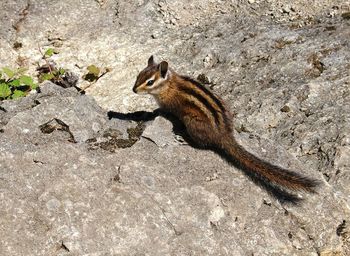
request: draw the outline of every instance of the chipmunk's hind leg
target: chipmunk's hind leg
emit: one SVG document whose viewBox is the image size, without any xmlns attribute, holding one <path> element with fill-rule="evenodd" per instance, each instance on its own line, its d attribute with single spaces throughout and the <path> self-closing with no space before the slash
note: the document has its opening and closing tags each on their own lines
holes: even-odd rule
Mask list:
<svg viewBox="0 0 350 256">
<path fill-rule="evenodd" d="M 205 147 L 211 147 L 216 146 L 218 139 L 218 134 L 208 122 L 197 117 L 191 117 L 187 116 L 183 119 L 186 130 L 186 131 L 189 136 L 198 146 Z"/>
</svg>

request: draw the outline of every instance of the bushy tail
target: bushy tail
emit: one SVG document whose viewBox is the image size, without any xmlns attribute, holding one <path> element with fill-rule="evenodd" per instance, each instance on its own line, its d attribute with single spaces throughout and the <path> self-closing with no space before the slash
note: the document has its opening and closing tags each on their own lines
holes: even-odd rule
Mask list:
<svg viewBox="0 0 350 256">
<path fill-rule="evenodd" d="M 301 175 L 297 173 L 290 171 L 269 163 L 265 161 L 258 158 L 252 154 L 247 151 L 241 146 L 233 139 L 224 143 L 224 150 L 227 155 L 233 158 L 233 160 L 238 162 L 244 169 L 250 172 L 254 175 L 257 175 L 270 183 L 292 190 L 297 191 L 303 190 L 309 192 L 315 192 L 315 187 L 319 185 L 318 181 Z"/>
</svg>

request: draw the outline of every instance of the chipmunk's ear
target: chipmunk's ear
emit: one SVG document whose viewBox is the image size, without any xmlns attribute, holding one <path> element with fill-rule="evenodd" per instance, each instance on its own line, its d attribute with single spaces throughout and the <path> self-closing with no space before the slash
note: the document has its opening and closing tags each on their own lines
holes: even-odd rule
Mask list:
<svg viewBox="0 0 350 256">
<path fill-rule="evenodd" d="M 152 66 L 156 64 L 155 63 L 153 55 L 151 55 L 148 60 L 148 66 Z"/>
<path fill-rule="evenodd" d="M 166 61 L 162 61 L 159 65 L 159 67 L 160 73 L 162 78 L 165 78 L 167 74 L 168 70 L 168 63 Z"/>
</svg>

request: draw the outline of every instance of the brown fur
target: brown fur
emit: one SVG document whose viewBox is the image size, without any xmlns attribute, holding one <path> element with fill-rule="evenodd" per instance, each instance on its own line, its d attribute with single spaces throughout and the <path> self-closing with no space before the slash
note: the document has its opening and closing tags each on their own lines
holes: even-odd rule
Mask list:
<svg viewBox="0 0 350 256">
<path fill-rule="evenodd" d="M 150 78 L 155 75 L 155 80 L 161 79 L 160 71 L 162 67 L 153 62 L 153 56 L 149 61 L 147 66 L 138 76 L 133 89 L 136 93 L 141 91 L 151 93 L 156 99 L 161 108 L 173 114 L 181 120 L 185 126 L 188 134 L 195 142 L 202 146 L 210 147 L 214 147 L 222 150 L 234 160 L 241 164 L 244 168 L 254 174 L 256 174 L 269 182 L 292 190 L 303 190 L 313 192 L 318 182 L 294 172 L 287 170 L 264 161 L 258 158 L 244 149 L 237 143 L 232 134 L 232 116 L 221 99 L 198 82 L 190 78 L 178 75 L 173 70 L 169 70 L 167 76 L 157 86 L 157 91 L 146 85 L 146 81 Z"/>
</svg>

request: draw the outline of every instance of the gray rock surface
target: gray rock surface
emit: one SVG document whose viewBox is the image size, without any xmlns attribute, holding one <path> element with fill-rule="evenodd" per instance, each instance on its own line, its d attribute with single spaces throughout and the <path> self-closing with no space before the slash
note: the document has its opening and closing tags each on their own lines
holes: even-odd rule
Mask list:
<svg viewBox="0 0 350 256">
<path fill-rule="evenodd" d="M 0 66 L 26 66 L 34 76 L 37 62 L 42 63 L 39 48 L 54 47 L 59 53 L 52 57 L 57 64 L 81 76 L 86 73 L 86 67 L 92 64 L 112 70 L 92 85 L 80 78 L 78 84 L 82 89 L 90 85 L 86 95 L 79 94 L 74 88 L 64 89 L 51 83 L 41 84 L 41 91 L 16 101 L 0 102 L 0 255 L 323 255 L 350 255 L 350 249 L 350 50 L 350 23 L 349 18 L 350 2 L 341 0 L 322 0 L 310 5 L 308 1 L 222 1 L 218 0 L 168 1 L 76 1 L 2 0 L 0 12 Z M 283 204 L 213 152 L 199 149 L 187 144 L 168 119 L 156 114 L 136 111 L 153 111 L 156 107 L 155 102 L 147 96 L 133 95 L 131 88 L 138 72 L 152 53 L 158 60 L 164 58 L 180 73 L 198 77 L 225 99 L 235 115 L 236 136 L 242 145 L 259 156 L 282 166 L 302 172 L 323 181 L 316 195 L 299 194 L 304 199 L 300 205 Z"/>
</svg>

